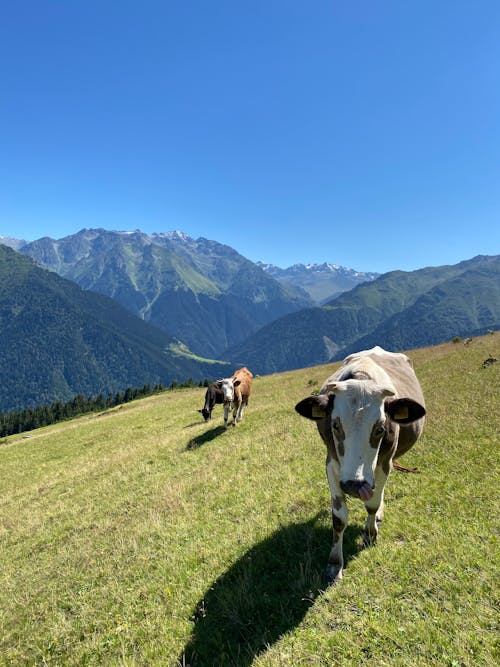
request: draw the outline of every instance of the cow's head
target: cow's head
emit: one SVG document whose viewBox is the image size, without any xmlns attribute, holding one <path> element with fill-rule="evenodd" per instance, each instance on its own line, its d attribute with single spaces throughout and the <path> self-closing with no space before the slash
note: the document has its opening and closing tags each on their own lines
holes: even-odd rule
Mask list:
<svg viewBox="0 0 500 667">
<path fill-rule="evenodd" d="M 425 408 L 410 398 L 395 398 L 393 389 L 383 387 L 372 381 L 349 380 L 333 382 L 326 387 L 327 393 L 308 397 L 296 405 L 297 412 L 304 417 L 317 421 L 328 420 L 339 465 L 340 484 L 344 493 L 361 498 L 364 502 L 372 497 L 375 484 L 374 476 L 380 445 L 384 436 L 389 433 L 390 421 L 399 424 L 409 424 L 425 416 Z"/>
<path fill-rule="evenodd" d="M 235 387 L 239 386 L 240 382 L 239 380 L 234 380 L 231 378 L 227 378 L 225 379 L 219 380 L 216 384 L 217 387 L 222 390 L 223 396 L 223 400 L 224 404 L 231 404 L 234 400 L 234 391 Z"/>
<path fill-rule="evenodd" d="M 198 412 L 201 413 L 205 421 L 209 421 L 211 418 L 211 411 L 208 409 L 204 407 L 203 409 L 199 409 Z"/>
</svg>

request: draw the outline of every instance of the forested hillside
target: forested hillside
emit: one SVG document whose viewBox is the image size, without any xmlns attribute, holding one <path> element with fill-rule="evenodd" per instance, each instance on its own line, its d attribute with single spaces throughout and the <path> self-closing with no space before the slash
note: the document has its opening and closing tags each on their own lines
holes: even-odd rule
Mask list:
<svg viewBox="0 0 500 667">
<path fill-rule="evenodd" d="M 240 345 L 229 349 L 224 356 L 236 361 L 243 360 L 258 372 L 267 373 L 317 364 L 340 358 L 353 351 L 377 344 L 392 350 L 406 349 L 450 340 L 456 336 L 467 336 L 500 327 L 500 256 L 479 256 L 452 266 L 432 267 L 410 272 L 396 271 L 385 274 L 373 281 L 359 286 L 321 307 L 304 310 L 284 317 L 263 328 Z"/>
<path fill-rule="evenodd" d="M 0 244 L 0 329 L 2 340 L 0 348 L 0 367 L 3 373 L 0 388 L 0 411 L 18 410 L 56 401 L 68 401 L 76 394 L 91 395 L 121 391 L 126 388 L 161 383 L 168 385 L 172 380 L 201 379 L 227 373 L 227 366 L 221 363 L 212 364 L 174 353 L 175 339 L 137 318 L 112 299 L 87 291 L 53 273 L 40 268 L 31 260 Z"/>
</svg>

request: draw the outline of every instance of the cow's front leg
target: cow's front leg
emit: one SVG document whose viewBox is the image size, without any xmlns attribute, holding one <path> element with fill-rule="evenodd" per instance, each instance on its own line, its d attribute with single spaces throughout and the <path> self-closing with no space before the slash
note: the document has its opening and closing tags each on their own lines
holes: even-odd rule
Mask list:
<svg viewBox="0 0 500 667">
<path fill-rule="evenodd" d="M 238 421 L 238 417 L 240 405 L 238 404 L 234 404 L 233 410 L 232 425 L 235 426 L 236 426 L 236 422 Z"/>
<path fill-rule="evenodd" d="M 237 422 L 241 422 L 242 421 L 243 413 L 246 403 L 243 402 L 245 401 L 242 401 L 239 406 L 236 419 Z"/>
<path fill-rule="evenodd" d="M 340 487 L 338 473 L 335 468 L 335 462 L 329 459 L 326 465 L 327 475 L 331 494 L 332 512 L 333 540 L 326 570 L 326 579 L 328 584 L 333 584 L 342 578 L 344 562 L 343 557 L 343 536 L 345 528 L 347 524 L 348 512 L 345 497 Z"/>
<path fill-rule="evenodd" d="M 224 403 L 223 407 L 224 419 L 224 426 L 227 430 L 228 425 L 228 421 L 230 409 L 231 407 L 229 403 Z"/>
<path fill-rule="evenodd" d="M 375 469 L 375 488 L 372 497 L 364 503 L 368 514 L 363 535 L 363 545 L 366 547 L 375 544 L 383 517 L 384 505 L 384 492 L 389 473 L 384 471 L 380 465 Z"/>
</svg>

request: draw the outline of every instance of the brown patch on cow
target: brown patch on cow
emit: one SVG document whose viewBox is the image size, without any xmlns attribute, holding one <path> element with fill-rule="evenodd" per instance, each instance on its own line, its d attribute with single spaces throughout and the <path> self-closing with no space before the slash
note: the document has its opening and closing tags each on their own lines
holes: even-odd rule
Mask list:
<svg viewBox="0 0 500 667">
<path fill-rule="evenodd" d="M 395 453 L 398 443 L 399 425 L 394 425 L 392 422 L 388 424 L 386 422 L 386 430 L 380 445 L 379 454 L 379 462 L 386 458 L 392 459 Z"/>
<path fill-rule="evenodd" d="M 339 510 L 340 510 L 344 503 L 344 499 L 340 496 L 334 496 L 336 497 L 332 497 L 332 507 L 338 511 Z"/>
<path fill-rule="evenodd" d="M 382 469 L 385 475 L 388 476 L 390 472 L 391 468 L 391 459 L 389 458 L 387 458 L 382 461 Z"/>
<path fill-rule="evenodd" d="M 345 526 L 344 522 L 332 512 L 332 520 L 333 528 L 335 532 L 340 533 L 344 530 Z"/>
<path fill-rule="evenodd" d="M 345 453 L 344 442 L 345 438 L 345 434 L 339 417 L 336 417 L 332 423 L 332 431 L 336 445 L 339 457 L 343 457 Z"/>
<path fill-rule="evenodd" d="M 251 390 L 252 382 L 254 375 L 245 367 L 243 367 L 234 372 L 232 377 L 234 389 L 235 401 L 236 405 L 242 403 L 247 406 Z"/>
<path fill-rule="evenodd" d="M 397 444 L 397 442 L 391 442 L 387 443 L 384 436 L 383 442 L 379 451 L 377 467 L 382 469 L 383 472 L 386 477 L 389 475 L 392 468 L 392 461 Z"/>
<path fill-rule="evenodd" d="M 381 433 L 376 431 L 382 426 L 383 427 L 382 422 L 378 421 L 374 425 L 371 432 L 370 439 L 370 446 L 376 450 L 379 446 L 380 442 L 385 432 Z"/>
<path fill-rule="evenodd" d="M 334 394 L 328 394 L 328 404 L 326 410 L 326 414 L 325 418 L 316 422 L 318 430 L 327 448 L 328 457 L 338 462 L 338 457 L 332 432 L 331 416 L 331 412 L 333 408 L 334 400 Z"/>
<path fill-rule="evenodd" d="M 360 370 L 353 371 L 349 370 L 346 373 L 341 375 L 339 379 L 340 381 L 344 381 L 352 379 L 357 380 L 372 380 L 371 376 L 367 372 Z"/>
<path fill-rule="evenodd" d="M 334 460 L 339 462 L 338 456 L 336 451 L 334 442 L 333 437 L 330 430 L 327 434 L 323 439 L 326 445 L 327 449 L 327 460 Z"/>
</svg>

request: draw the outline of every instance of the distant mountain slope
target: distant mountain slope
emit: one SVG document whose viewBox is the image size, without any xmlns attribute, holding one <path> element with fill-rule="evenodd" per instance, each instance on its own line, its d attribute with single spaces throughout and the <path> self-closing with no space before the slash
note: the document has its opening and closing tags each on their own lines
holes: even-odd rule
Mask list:
<svg viewBox="0 0 500 667">
<path fill-rule="evenodd" d="M 206 357 L 215 357 L 229 346 L 238 343 L 262 326 L 283 315 L 299 310 L 312 304 L 308 295 L 300 289 L 282 284 L 228 246 L 202 238 L 195 240 L 179 232 L 148 235 L 139 232 L 112 232 L 99 229 L 89 229 L 59 240 L 44 238 L 25 245 L 21 250 L 44 266 L 77 283 L 82 287 L 112 297 L 132 312 L 183 341 L 194 352 Z"/>
<path fill-rule="evenodd" d="M 457 336 L 477 335 L 485 333 L 487 329 L 500 330 L 500 262 L 488 264 L 487 268 L 473 269 L 439 284 L 418 298 L 412 306 L 388 319 L 368 335 L 357 340 L 355 344 L 344 349 L 343 353 L 348 354 L 360 348 L 371 347 L 382 341 L 385 346 L 395 350 L 431 345 L 452 339 Z"/>
<path fill-rule="evenodd" d="M 500 322 L 500 256 L 488 257 L 480 256 L 453 266 L 431 267 L 411 272 L 396 271 L 383 275 L 374 281 L 359 286 L 321 307 L 309 309 L 281 318 L 262 329 L 239 346 L 229 349 L 225 356 L 235 360 L 243 359 L 258 373 L 268 373 L 318 364 L 343 357 L 348 352 L 378 344 L 393 350 L 416 347 L 435 343 L 489 328 L 496 328 Z"/>
<path fill-rule="evenodd" d="M 0 236 L 0 244 L 10 247 L 16 250 L 18 250 L 24 246 L 28 243 L 24 240 L 10 237 L 6 237 Z"/>
<path fill-rule="evenodd" d="M 73 283 L 37 266 L 32 260 L 0 244 L 0 367 L 2 378 L 0 385 L 0 411 L 16 410 L 58 400 L 68 400 L 78 393 L 87 395 L 122 390 L 128 386 L 139 386 L 161 382 L 168 385 L 173 379 L 183 380 L 217 376 L 228 372 L 226 365 L 202 363 L 186 354 L 176 354 L 176 340 L 134 316 L 112 299 L 83 290 Z"/>
<path fill-rule="evenodd" d="M 285 269 L 269 264 L 258 263 L 268 274 L 280 282 L 304 289 L 311 297 L 317 305 L 321 305 L 342 293 L 350 290 L 362 283 L 372 281 L 381 274 L 374 273 L 358 272 L 352 269 L 328 263 L 318 264 L 296 264 Z"/>
</svg>

